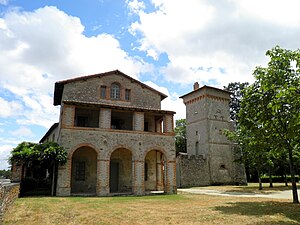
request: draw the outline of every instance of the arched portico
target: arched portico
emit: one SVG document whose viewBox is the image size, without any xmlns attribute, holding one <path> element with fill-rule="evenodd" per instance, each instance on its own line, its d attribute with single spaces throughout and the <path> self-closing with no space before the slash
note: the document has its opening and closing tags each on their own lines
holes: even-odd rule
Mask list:
<svg viewBox="0 0 300 225">
<path fill-rule="evenodd" d="M 125 148 L 119 148 L 115 150 L 111 153 L 110 160 L 110 166 L 109 179 L 109 183 L 110 193 L 132 192 L 132 155 L 131 151 Z"/>
<path fill-rule="evenodd" d="M 96 195 L 97 179 L 97 151 L 92 148 L 87 146 L 83 146 L 78 148 L 73 152 L 71 160 L 71 194 L 87 194 Z"/>
</svg>

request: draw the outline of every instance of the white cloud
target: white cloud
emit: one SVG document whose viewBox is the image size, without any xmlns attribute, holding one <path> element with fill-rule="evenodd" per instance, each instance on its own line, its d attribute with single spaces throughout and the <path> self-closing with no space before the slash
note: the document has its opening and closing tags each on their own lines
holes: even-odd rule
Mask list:
<svg viewBox="0 0 300 225">
<path fill-rule="evenodd" d="M 10 132 L 13 135 L 17 137 L 29 137 L 33 136 L 33 135 L 32 131 L 29 128 L 22 126 L 20 127 L 19 128 L 15 130 Z"/>
<path fill-rule="evenodd" d="M 144 83 L 153 88 L 167 95 L 168 97 L 162 101 L 161 106 L 162 109 L 165 110 L 175 111 L 176 113 L 174 117 L 174 122 L 179 119 L 185 118 L 186 116 L 186 109 L 182 99 L 178 98 L 180 97 L 176 92 L 170 93 L 166 87 L 159 86 L 151 81 L 149 81 L 144 82 Z"/>
<path fill-rule="evenodd" d="M 300 14 L 296 12 L 300 4 L 295 0 L 282 1 L 222 0 L 218 1 L 196 0 L 183 1 L 177 0 L 153 0 L 154 11 L 149 12 L 145 9 L 141 9 L 136 13 L 140 18 L 132 23 L 130 29 L 131 33 L 137 37 L 141 37 L 139 49 L 145 52 L 156 61 L 161 53 L 166 53 L 170 61 L 161 71 L 167 80 L 176 83 L 192 83 L 197 82 L 222 86 L 234 81 L 252 81 L 252 71 L 259 65 L 265 65 L 268 59 L 264 56 L 266 51 L 278 44 L 282 47 L 292 49 L 299 48 L 300 28 Z"/>
<path fill-rule="evenodd" d="M 0 102 L 1 108 L 0 113 L 0 117 L 4 117 L 5 118 L 14 116 L 20 114 L 22 110 L 22 106 L 19 102 L 15 101 L 8 101 L 1 97 L 0 98 Z"/>
<path fill-rule="evenodd" d="M 83 34 L 84 28 L 79 18 L 68 15 L 55 7 L 46 7 L 38 9 L 32 12 L 27 12 L 16 10 L 8 11 L 0 20 L 0 60 L 1 64 L 6 66 L 0 66 L 0 86 L 12 93 L 19 102 L 11 101 L 0 98 L 0 102 L 7 106 L 5 109 L 0 111 L 0 116 L 5 117 L 12 115 L 23 106 L 22 114 L 15 119 L 18 123 L 24 125 L 35 124 L 47 127 L 58 120 L 58 109 L 52 106 L 53 85 L 55 81 L 61 80 L 77 76 L 92 74 L 118 69 L 138 79 L 139 74 L 144 71 L 151 71 L 152 67 L 137 57 L 130 57 L 125 51 L 121 49 L 119 41 L 112 35 L 103 33 L 96 36 L 88 37 Z"/>
<path fill-rule="evenodd" d="M 130 11 L 132 12 L 130 13 L 137 13 L 141 10 L 145 9 L 145 4 L 143 2 L 136 0 L 130 0 L 132 1 L 127 0 L 126 2 Z"/>
<path fill-rule="evenodd" d="M 0 5 L 7 5 L 9 1 L 10 0 L 0 0 Z"/>
<path fill-rule="evenodd" d="M 0 168 L 1 170 L 6 169 L 8 169 L 9 166 L 8 161 L 10 154 L 11 150 L 15 147 L 11 145 L 3 145 L 1 146 L 0 147 Z"/>
</svg>

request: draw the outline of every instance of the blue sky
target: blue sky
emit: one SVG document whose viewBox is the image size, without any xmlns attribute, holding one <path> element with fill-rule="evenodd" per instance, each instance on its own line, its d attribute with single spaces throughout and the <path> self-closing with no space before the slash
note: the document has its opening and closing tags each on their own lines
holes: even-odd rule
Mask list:
<svg viewBox="0 0 300 225">
<path fill-rule="evenodd" d="M 133 0 L 116 1 L 112 0 L 77 0 L 73 1 L 55 0 L 0 0 L 0 154 L 0 169 L 8 168 L 7 159 L 12 148 L 23 140 L 38 142 L 50 126 L 58 120 L 59 107 L 53 107 L 53 86 L 55 81 L 118 69 L 170 96 L 162 102 L 162 108 L 177 111 L 176 119 L 185 117 L 185 107 L 178 97 L 191 91 L 194 82 L 218 87 L 222 87 L 230 82 L 253 82 L 252 72 L 256 66 L 266 65 L 265 52 L 276 45 L 294 50 L 300 47 L 300 15 L 298 11 L 300 4 L 298 0 L 221 0 L 217 1 L 199 0 L 151 0 L 147 1 Z"/>
</svg>

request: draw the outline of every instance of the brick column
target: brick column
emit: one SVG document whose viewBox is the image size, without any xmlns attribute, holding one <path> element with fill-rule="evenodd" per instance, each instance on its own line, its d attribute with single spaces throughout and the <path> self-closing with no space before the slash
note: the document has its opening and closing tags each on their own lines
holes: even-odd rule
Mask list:
<svg viewBox="0 0 300 225">
<path fill-rule="evenodd" d="M 142 112 L 134 112 L 133 117 L 133 130 L 138 131 L 144 131 L 144 113 Z"/>
<path fill-rule="evenodd" d="M 101 128 L 105 128 L 110 129 L 111 127 L 111 109 L 100 108 L 102 109 L 100 109 L 99 118 L 99 127 Z"/>
<path fill-rule="evenodd" d="M 99 196 L 107 196 L 109 193 L 110 189 L 109 184 L 109 178 L 110 168 L 109 170 L 110 164 L 110 160 L 102 159 L 101 159 L 98 161 L 99 171 L 100 169 L 99 174 L 98 180 L 99 178 L 99 183 L 100 187 L 99 188 L 99 192 L 96 194 Z M 100 172 L 101 170 L 101 174 Z"/>
<path fill-rule="evenodd" d="M 163 132 L 166 133 L 172 133 L 173 131 L 173 115 L 171 115 L 167 114 L 169 115 L 164 115 L 163 120 L 163 125 L 164 127 Z"/>
<path fill-rule="evenodd" d="M 169 161 L 165 164 L 167 164 L 166 173 L 166 190 L 167 194 L 175 194 L 177 193 L 176 180 L 176 161 Z"/>
<path fill-rule="evenodd" d="M 145 193 L 144 173 L 144 161 L 133 161 L 132 164 L 132 168 L 133 180 L 132 178 L 133 184 L 133 191 L 134 195 L 144 195 Z"/>
</svg>

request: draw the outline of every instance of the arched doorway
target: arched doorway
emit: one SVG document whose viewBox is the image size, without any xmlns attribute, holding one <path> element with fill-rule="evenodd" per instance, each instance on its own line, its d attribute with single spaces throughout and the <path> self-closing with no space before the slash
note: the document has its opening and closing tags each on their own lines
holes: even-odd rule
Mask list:
<svg viewBox="0 0 300 225">
<path fill-rule="evenodd" d="M 132 154 L 130 150 L 122 148 L 119 148 L 112 153 L 110 159 L 110 191 L 111 193 L 122 192 L 132 192 Z"/>
<path fill-rule="evenodd" d="M 86 146 L 78 148 L 72 155 L 71 189 L 71 193 L 74 194 L 92 194 L 92 195 L 96 194 L 97 172 L 97 152 L 93 149 L 89 147 Z"/>
<path fill-rule="evenodd" d="M 144 171 L 145 187 L 145 191 L 164 191 L 165 193 L 166 183 L 166 158 L 162 152 L 158 150 L 151 150 L 146 154 L 145 158 Z"/>
</svg>

